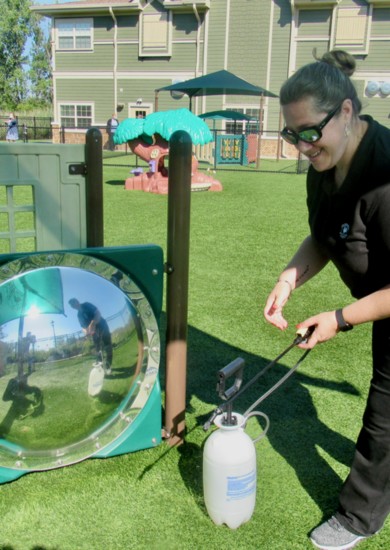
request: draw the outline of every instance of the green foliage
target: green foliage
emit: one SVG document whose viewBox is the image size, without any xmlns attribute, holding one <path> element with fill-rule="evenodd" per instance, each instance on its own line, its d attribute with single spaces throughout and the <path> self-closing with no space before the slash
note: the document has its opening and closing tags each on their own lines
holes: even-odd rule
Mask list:
<svg viewBox="0 0 390 550">
<path fill-rule="evenodd" d="M 45 35 L 40 25 L 38 16 L 34 15 L 33 19 L 34 23 L 33 28 L 33 44 L 31 50 L 31 60 L 29 72 L 28 72 L 30 83 L 31 102 L 37 107 L 46 105 L 52 103 L 52 93 L 51 70 L 50 62 L 51 56 L 51 44 L 50 37 Z"/>
<path fill-rule="evenodd" d="M 31 0 L 0 0 L 0 108 L 8 110 L 14 110 L 31 96 L 35 99 L 36 104 L 41 105 L 51 100 L 50 77 L 50 57 L 49 44 L 40 26 L 40 18 L 30 11 Z M 33 42 L 30 60 L 25 51 L 26 44 L 29 37 Z M 26 66 L 31 62 L 30 69 L 26 72 Z"/>
</svg>

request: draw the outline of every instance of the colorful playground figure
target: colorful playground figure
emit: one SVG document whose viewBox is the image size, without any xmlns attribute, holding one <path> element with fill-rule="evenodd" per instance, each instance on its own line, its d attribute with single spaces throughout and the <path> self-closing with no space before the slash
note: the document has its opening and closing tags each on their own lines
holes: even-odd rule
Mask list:
<svg viewBox="0 0 390 550">
<path fill-rule="evenodd" d="M 168 194 L 168 169 L 164 164 L 164 160 L 169 152 L 169 140 L 174 131 L 181 130 L 188 132 L 194 145 L 203 145 L 213 141 L 212 133 L 205 122 L 187 109 L 182 109 L 151 113 L 144 118 L 128 118 L 119 124 L 114 137 L 114 141 L 117 145 L 125 143 L 129 144 L 131 151 L 149 165 L 149 170 L 145 173 L 141 168 L 131 171 L 135 175 L 126 179 L 125 188 L 129 190 L 140 190 L 160 194 Z M 222 184 L 213 178 L 198 171 L 198 161 L 193 154 L 191 173 L 191 187 L 193 191 L 222 191 Z"/>
</svg>

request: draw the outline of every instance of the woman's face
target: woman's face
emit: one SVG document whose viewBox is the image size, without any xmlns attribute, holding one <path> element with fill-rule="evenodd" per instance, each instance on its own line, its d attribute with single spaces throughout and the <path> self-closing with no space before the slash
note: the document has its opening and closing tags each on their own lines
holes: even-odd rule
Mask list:
<svg viewBox="0 0 390 550">
<path fill-rule="evenodd" d="M 317 141 L 313 143 L 307 143 L 299 140 L 295 147 L 308 158 L 316 171 L 321 172 L 332 168 L 343 161 L 343 156 L 345 155 L 348 142 L 348 136 L 346 130 L 346 126 L 351 118 L 352 112 L 352 106 L 348 100 L 345 100 L 340 110 L 325 126 L 322 130 L 322 137 Z M 288 129 L 298 132 L 308 127 L 320 124 L 328 114 L 327 112 L 319 112 L 315 109 L 312 99 L 307 98 L 282 106 L 286 126 Z"/>
</svg>

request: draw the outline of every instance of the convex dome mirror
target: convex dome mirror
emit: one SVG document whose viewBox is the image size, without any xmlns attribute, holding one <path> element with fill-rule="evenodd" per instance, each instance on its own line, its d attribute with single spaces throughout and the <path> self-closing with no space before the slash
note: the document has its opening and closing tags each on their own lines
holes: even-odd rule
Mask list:
<svg viewBox="0 0 390 550">
<path fill-rule="evenodd" d="M 0 467 L 27 470 L 43 470 L 67 465 L 90 457 L 119 437 L 138 416 L 146 403 L 157 377 L 160 358 L 160 345 L 158 325 L 151 306 L 144 294 L 129 276 L 109 263 L 88 255 L 70 253 L 32 254 L 0 266 Z"/>
</svg>

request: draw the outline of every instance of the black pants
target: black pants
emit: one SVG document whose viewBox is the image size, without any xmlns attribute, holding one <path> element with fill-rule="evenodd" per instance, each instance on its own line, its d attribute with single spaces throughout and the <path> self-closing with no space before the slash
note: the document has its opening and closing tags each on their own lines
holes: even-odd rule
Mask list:
<svg viewBox="0 0 390 550">
<path fill-rule="evenodd" d="M 105 359 L 108 365 L 111 366 L 113 357 L 113 351 L 111 335 L 109 329 L 108 325 L 106 321 L 102 319 L 95 327 L 95 332 L 93 335 L 93 340 L 97 353 L 101 351 L 105 353 Z"/>
<path fill-rule="evenodd" d="M 109 132 L 109 149 L 112 151 L 116 150 L 115 149 L 114 137 L 114 133 Z"/>
<path fill-rule="evenodd" d="M 373 534 L 381 528 L 387 516 L 390 512 L 390 319 L 374 322 L 372 337 L 373 365 L 373 375 L 366 407 L 363 418 L 363 426 L 357 441 L 355 454 L 350 473 L 340 493 L 340 509 L 337 515 L 341 523 L 351 530 L 366 536 Z"/>
</svg>

